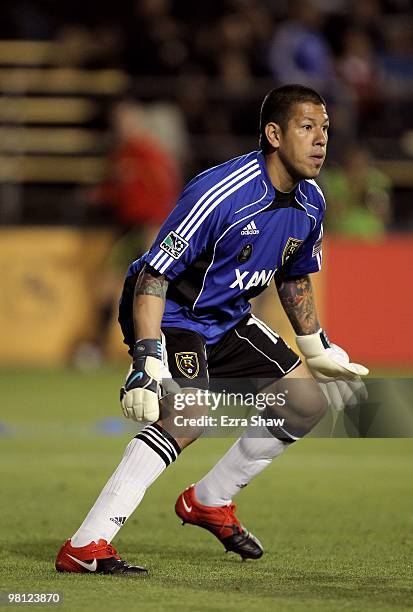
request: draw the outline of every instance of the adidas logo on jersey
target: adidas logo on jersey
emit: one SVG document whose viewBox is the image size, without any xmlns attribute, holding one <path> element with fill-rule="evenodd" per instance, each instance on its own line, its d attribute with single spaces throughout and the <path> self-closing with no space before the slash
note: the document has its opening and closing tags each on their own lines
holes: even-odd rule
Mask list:
<svg viewBox="0 0 413 612">
<path fill-rule="evenodd" d="M 258 230 L 254 221 L 252 221 L 248 224 L 242 229 L 241 234 L 242 235 L 254 235 L 259 234 L 259 228 Z"/>
<path fill-rule="evenodd" d="M 120 527 L 126 522 L 126 518 L 128 517 L 112 517 L 109 519 Z"/>
</svg>

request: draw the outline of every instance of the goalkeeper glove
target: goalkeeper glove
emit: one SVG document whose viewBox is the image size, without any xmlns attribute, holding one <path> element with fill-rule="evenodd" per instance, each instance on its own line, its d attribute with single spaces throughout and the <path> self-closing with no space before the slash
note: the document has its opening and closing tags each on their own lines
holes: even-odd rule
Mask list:
<svg viewBox="0 0 413 612">
<path fill-rule="evenodd" d="M 160 340 L 156 339 L 143 339 L 136 341 L 133 352 L 133 364 L 130 372 L 127 377 L 124 387 L 121 388 L 120 397 L 123 413 L 126 418 L 130 418 L 136 421 L 148 421 L 153 422 L 159 419 L 159 387 L 161 379 L 162 353 L 162 346 Z"/>
<path fill-rule="evenodd" d="M 304 336 L 296 336 L 297 345 L 304 356 L 309 370 L 316 380 L 321 383 L 321 387 L 330 405 L 337 410 L 341 410 L 346 406 L 355 406 L 360 399 L 367 399 L 367 390 L 360 377 L 368 374 L 369 370 L 360 364 L 350 362 L 348 354 L 340 347 L 330 342 L 321 328 L 317 333 Z"/>
</svg>

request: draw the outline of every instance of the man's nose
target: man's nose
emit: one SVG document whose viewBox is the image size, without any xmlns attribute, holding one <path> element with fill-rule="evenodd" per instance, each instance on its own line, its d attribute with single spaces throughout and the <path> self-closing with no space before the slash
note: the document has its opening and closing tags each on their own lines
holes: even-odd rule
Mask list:
<svg viewBox="0 0 413 612">
<path fill-rule="evenodd" d="M 327 135 L 322 129 L 318 129 L 315 135 L 315 140 L 314 144 L 321 146 L 325 146 L 327 142 Z"/>
</svg>

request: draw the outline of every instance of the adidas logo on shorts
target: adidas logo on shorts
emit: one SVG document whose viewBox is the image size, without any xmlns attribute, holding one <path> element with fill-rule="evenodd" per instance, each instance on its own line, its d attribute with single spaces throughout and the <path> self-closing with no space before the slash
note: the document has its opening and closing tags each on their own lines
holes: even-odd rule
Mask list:
<svg viewBox="0 0 413 612">
<path fill-rule="evenodd" d="M 252 221 L 244 227 L 241 232 L 241 235 L 254 235 L 259 234 L 259 229 L 257 229 L 257 228 L 254 221 Z"/>
</svg>

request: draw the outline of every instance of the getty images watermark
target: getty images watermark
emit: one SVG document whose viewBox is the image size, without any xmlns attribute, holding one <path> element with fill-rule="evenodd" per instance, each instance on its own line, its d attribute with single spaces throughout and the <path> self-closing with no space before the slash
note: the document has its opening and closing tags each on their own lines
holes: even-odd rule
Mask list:
<svg viewBox="0 0 413 612">
<path fill-rule="evenodd" d="M 272 407 L 282 407 L 286 405 L 288 391 L 275 393 L 230 392 L 225 390 L 218 392 L 198 389 L 182 393 L 175 393 L 173 400 L 173 408 L 179 412 L 192 407 L 203 406 L 210 411 L 215 411 L 223 409 L 242 407 L 244 409 L 254 409 L 261 412 Z M 178 413 L 174 418 L 174 425 L 178 427 L 243 427 L 248 425 L 258 427 L 263 426 L 280 427 L 284 425 L 285 419 L 264 417 L 260 414 L 255 414 L 249 417 L 243 416 L 231 416 L 227 414 L 221 414 L 217 416 L 203 415 L 196 417 L 188 417 Z"/>
<path fill-rule="evenodd" d="M 309 379 L 282 379 L 276 382 L 270 378 L 211 378 L 204 381 L 210 390 L 190 388 L 186 379 L 176 379 L 174 388 L 165 394 L 165 415 L 171 417 L 175 430 L 169 433 L 178 436 L 192 435 L 191 429 L 202 430 L 202 435 L 213 437 L 238 437 L 241 429 L 246 428 L 250 437 L 261 437 L 267 428 L 289 430 L 289 420 L 294 413 L 293 404 L 301 397 L 305 397 Z M 413 438 L 413 377 L 402 376 L 397 378 L 365 378 L 367 392 L 362 399 L 357 396 L 347 397 L 347 404 L 338 408 L 332 401 L 324 416 L 307 436 L 313 438 Z"/>
</svg>

